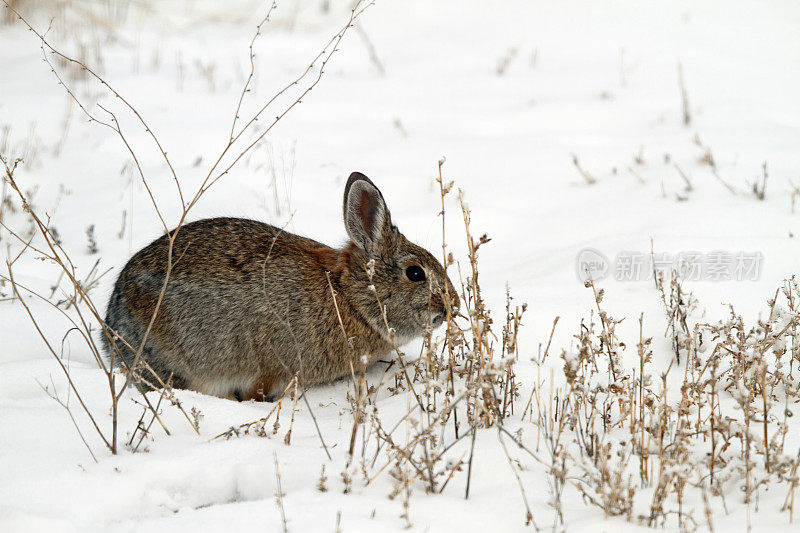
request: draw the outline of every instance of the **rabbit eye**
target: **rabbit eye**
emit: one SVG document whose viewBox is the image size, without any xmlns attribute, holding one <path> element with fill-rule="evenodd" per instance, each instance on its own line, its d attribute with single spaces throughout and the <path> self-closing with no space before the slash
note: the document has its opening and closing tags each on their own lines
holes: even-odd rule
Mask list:
<svg viewBox="0 0 800 533">
<path fill-rule="evenodd" d="M 406 268 L 406 275 L 408 279 L 414 282 L 418 282 L 426 280 L 425 271 L 421 267 L 416 265 L 413 265 Z"/>
</svg>

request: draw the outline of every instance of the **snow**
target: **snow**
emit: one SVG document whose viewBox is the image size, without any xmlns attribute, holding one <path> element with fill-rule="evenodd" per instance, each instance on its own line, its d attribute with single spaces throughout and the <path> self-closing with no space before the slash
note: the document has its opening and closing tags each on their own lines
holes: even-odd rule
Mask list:
<svg viewBox="0 0 800 533">
<path fill-rule="evenodd" d="M 523 403 L 538 370 L 530 360 L 547 341 L 555 316 L 560 316 L 548 364 L 560 375 L 560 348 L 570 349 L 580 322 L 596 305 L 575 270 L 579 252 L 590 247 L 612 260 L 621 252 L 666 253 L 761 252 L 763 266 L 757 280 L 687 282 L 709 323 L 726 317 L 730 303 L 749 320 L 769 315 L 767 303 L 783 279 L 797 273 L 800 199 L 792 212 L 792 184 L 800 186 L 800 34 L 797 2 L 567 2 L 377 1 L 345 38 L 318 86 L 269 133 L 267 141 L 216 184 L 191 212 L 190 220 L 220 215 L 256 218 L 335 246 L 347 239 L 341 216 L 341 190 L 350 171 L 362 171 L 380 187 L 396 223 L 406 236 L 439 256 L 442 241 L 436 163 L 445 155 L 444 176 L 462 190 L 471 210 L 473 234 L 492 237 L 479 254 L 482 287 L 497 323 L 502 318 L 506 283 L 517 303 L 529 303 L 519 341 Z M 344 494 L 342 477 L 352 423 L 345 380 L 313 388 L 307 394 L 334 460 L 327 460 L 304 402 L 298 402 L 290 446 L 283 443 L 290 419 L 287 408 L 276 435 L 209 440 L 230 427 L 266 416 L 270 404 L 240 403 L 179 390 L 182 406 L 202 411 L 199 438 L 175 408 L 163 408 L 169 437 L 156 425 L 138 453 L 109 454 L 72 401 L 71 406 L 99 462 L 94 464 L 65 410 L 45 394 L 39 383 L 67 398 L 66 380 L 6 283 L 0 295 L 0 531 L 208 531 L 258 527 L 273 532 L 283 527 L 275 499 L 277 458 L 289 531 L 334 530 L 339 512 L 342 531 L 405 530 L 401 496 L 390 501 L 391 478 L 385 473 L 367 486 L 356 471 L 352 494 Z M 248 65 L 247 47 L 266 6 L 246 0 L 230 6 L 198 0 L 175 3 L 109 3 L 107 8 L 65 4 L 63 16 L 52 2 L 20 3 L 20 8 L 41 31 L 52 21 L 51 39 L 70 53 L 83 53 L 145 118 L 169 154 L 185 190 L 194 191 L 225 144 Z M 116 274 L 130 255 L 160 234 L 161 225 L 119 139 L 107 129 L 87 122 L 42 61 L 38 40 L 19 23 L 0 25 L 0 152 L 26 158 L 16 175 L 40 213 L 47 213 L 83 276 L 100 258 L 100 273 L 111 268 L 91 294 L 103 306 Z M 493 429 L 478 434 L 469 501 L 464 499 L 465 473 L 457 473 L 441 495 L 428 495 L 421 483 L 412 484 L 410 519 L 413 531 L 526 531 L 520 492 Z M 346 19 L 350 4 L 318 1 L 281 2 L 256 45 L 256 74 L 244 115 L 301 72 Z M 672 356 L 660 299 L 651 280 L 616 281 L 612 272 L 603 282 L 605 308 L 616 318 L 628 317 L 617 329 L 621 338 L 638 339 L 638 316 L 654 340 L 654 368 L 667 369 Z M 111 98 L 102 100 L 115 108 L 170 227 L 181 214 L 174 183 L 142 127 Z M 63 344 L 77 388 L 105 427 L 109 427 L 107 386 L 89 351 L 72 335 Z M 634 531 L 644 528 L 586 505 L 577 496 L 563 502 L 568 531 Z M 512 449 L 525 467 L 520 473 L 538 525 L 548 527 L 553 520 L 544 468 Z M 29 252 L 13 266 L 17 282 L 48 294 L 59 271 Z M 780 491 L 762 493 L 753 530 L 793 531 Z M 455 194 L 447 200 L 447 243 L 464 269 L 466 244 Z M 28 300 L 53 345 L 60 348 L 68 323 L 45 303 Z M 127 441 L 142 412 L 130 391 L 121 403 L 120 438 Z M 380 415 L 393 423 L 405 413 L 410 399 L 403 394 L 378 398 Z M 718 531 L 744 530 L 744 506 L 713 516 Z M 90 100 L 101 89 L 69 74 L 64 77 L 80 98 Z M 692 113 L 691 126 L 683 125 L 678 70 L 680 62 Z M 719 176 L 737 191 L 733 195 L 700 160 L 705 151 L 694 138 L 712 151 Z M 749 192 L 766 160 L 769 174 L 764 201 Z M 3 263 L 21 250 L 5 230 L 0 230 Z M 536 427 L 517 418 L 506 423 L 532 442 Z M 22 213 L 9 213 L 3 222 L 23 234 L 28 224 Z M 93 224 L 99 253 L 88 254 L 86 228 Z M 109 32 L 81 12 L 116 21 Z M 597 183 L 589 186 L 573 164 L 572 154 Z M 370 384 L 382 378 L 380 363 L 366 375 Z M 688 192 L 673 162 L 689 176 L 694 189 Z M 328 491 L 316 489 L 324 464 Z M 385 73 L 369 58 L 372 45 Z M 418 354 L 418 341 L 404 351 Z M 625 357 L 636 356 L 633 340 Z"/>
</svg>

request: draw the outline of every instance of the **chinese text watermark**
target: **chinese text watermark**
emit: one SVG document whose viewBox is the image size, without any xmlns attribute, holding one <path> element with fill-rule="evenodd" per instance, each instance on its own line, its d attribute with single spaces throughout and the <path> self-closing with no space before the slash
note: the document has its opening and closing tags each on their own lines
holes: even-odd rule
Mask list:
<svg viewBox="0 0 800 533">
<path fill-rule="evenodd" d="M 620 252 L 611 260 L 597 249 L 586 248 L 580 251 L 576 259 L 576 273 L 582 282 L 589 280 L 598 281 L 610 277 L 618 281 L 641 281 L 652 280 L 657 272 L 665 276 L 674 270 L 684 279 L 692 281 L 751 281 L 759 279 L 763 265 L 763 254 L 759 252 L 737 251 L 688 252 L 670 253 L 663 252 L 655 253 L 628 251 Z"/>
</svg>

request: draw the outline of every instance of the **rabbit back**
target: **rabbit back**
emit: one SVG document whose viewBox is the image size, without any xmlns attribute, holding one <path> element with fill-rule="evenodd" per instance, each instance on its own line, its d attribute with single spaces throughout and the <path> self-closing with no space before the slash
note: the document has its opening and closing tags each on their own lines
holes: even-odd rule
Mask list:
<svg viewBox="0 0 800 533">
<path fill-rule="evenodd" d="M 171 378 L 173 385 L 219 396 L 250 397 L 275 394 L 297 373 L 305 386 L 334 379 L 349 372 L 351 353 L 344 340 L 330 289 L 344 295 L 348 272 L 348 250 L 335 250 L 315 241 L 257 221 L 231 218 L 214 218 L 187 224 L 179 230 L 172 249 L 173 266 L 163 297 L 141 356 L 164 381 Z M 109 303 L 106 324 L 130 346 L 104 338 L 108 350 L 131 366 L 158 303 L 167 271 L 170 241 L 166 234 L 135 254 L 121 272 Z M 375 355 L 389 351 L 386 342 L 373 330 L 360 322 L 343 297 L 337 299 L 340 315 L 363 346 L 360 350 Z"/>
</svg>

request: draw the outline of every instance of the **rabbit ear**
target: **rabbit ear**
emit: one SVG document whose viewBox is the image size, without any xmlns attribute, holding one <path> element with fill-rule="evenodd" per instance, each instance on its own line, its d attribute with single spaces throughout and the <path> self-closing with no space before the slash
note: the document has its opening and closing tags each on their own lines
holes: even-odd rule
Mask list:
<svg viewBox="0 0 800 533">
<path fill-rule="evenodd" d="M 369 255 L 372 255 L 388 228 L 391 228 L 390 215 L 380 191 L 366 176 L 358 172 L 353 172 L 348 179 L 344 192 L 343 207 L 343 213 L 345 226 L 350 237 L 355 244 Z"/>
</svg>

